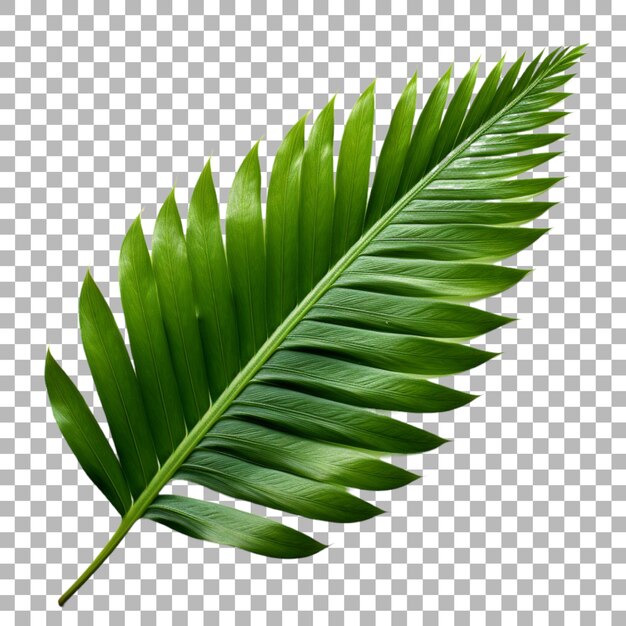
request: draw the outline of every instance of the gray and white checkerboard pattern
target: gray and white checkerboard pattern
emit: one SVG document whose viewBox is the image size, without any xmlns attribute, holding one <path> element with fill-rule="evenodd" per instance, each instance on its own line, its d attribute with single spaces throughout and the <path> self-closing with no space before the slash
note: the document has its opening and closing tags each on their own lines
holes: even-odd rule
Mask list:
<svg viewBox="0 0 626 626">
<path fill-rule="evenodd" d="M 626 625 L 626 455 L 625 267 L 626 71 L 626 3 L 619 0 L 510 0 L 250 1 L 245 2 L 69 0 L 1 0 L 0 11 L 1 328 L 0 503 L 0 620 L 1 624 L 162 624 L 205 623 L 227 625 L 453 624 Z M 567 178 L 548 194 L 562 203 L 536 224 L 553 229 L 514 263 L 537 268 L 517 288 L 486 303 L 490 310 L 519 316 L 519 321 L 475 343 L 504 354 L 471 374 L 455 377 L 454 386 L 482 394 L 471 406 L 447 414 L 410 417 L 453 441 L 435 452 L 398 461 L 423 474 L 423 480 L 392 493 L 366 494 L 389 513 L 364 523 L 342 526 L 284 517 L 287 522 L 331 544 L 328 550 L 300 562 L 281 562 L 193 540 L 142 521 L 92 581 L 60 612 L 55 599 L 91 560 L 118 523 L 110 507 L 88 481 L 62 439 L 48 409 L 42 374 L 47 343 L 92 402 L 97 403 L 77 331 L 78 292 L 87 267 L 91 267 L 122 325 L 116 267 L 123 233 L 142 208 L 146 231 L 151 233 L 157 208 L 173 184 L 184 216 L 190 188 L 210 155 L 223 204 L 236 167 L 253 142 L 262 137 L 262 165 L 265 172 L 285 131 L 308 109 L 319 110 L 330 94 L 337 93 L 338 124 L 370 80 L 377 77 L 377 148 L 381 143 L 394 104 L 409 76 L 419 68 L 421 91 L 427 93 L 452 61 L 457 82 L 477 56 L 492 65 L 505 51 L 509 62 L 522 52 L 535 56 L 542 47 L 590 43 L 566 105 L 573 113 L 552 128 L 570 133 L 561 156 L 542 169 Z M 197 487 L 189 494 L 212 497 Z"/>
</svg>

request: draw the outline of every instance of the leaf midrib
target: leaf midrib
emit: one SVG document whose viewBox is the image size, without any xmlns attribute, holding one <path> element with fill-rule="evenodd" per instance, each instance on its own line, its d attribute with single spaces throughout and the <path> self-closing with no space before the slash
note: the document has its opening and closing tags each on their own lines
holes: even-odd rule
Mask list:
<svg viewBox="0 0 626 626">
<path fill-rule="evenodd" d="M 539 84 L 545 75 L 545 71 L 530 82 L 526 89 L 522 92 L 499 112 L 488 120 L 449 153 L 382 216 L 337 262 L 277 328 L 238 374 L 161 467 L 123 519 L 132 523 L 141 517 L 152 501 L 172 477 L 187 457 L 196 447 L 204 436 L 222 416 L 224 412 L 239 395 L 265 363 L 276 351 L 288 335 L 303 318 L 317 301 L 326 293 L 354 260 L 359 257 L 372 240 L 408 205 L 415 195 L 430 183 L 443 170 L 491 127 L 501 119 Z"/>
</svg>

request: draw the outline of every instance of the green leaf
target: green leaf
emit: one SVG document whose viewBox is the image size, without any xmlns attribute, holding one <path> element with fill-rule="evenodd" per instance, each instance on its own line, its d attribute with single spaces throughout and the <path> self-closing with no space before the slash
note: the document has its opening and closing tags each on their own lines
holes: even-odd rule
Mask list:
<svg viewBox="0 0 626 626">
<path fill-rule="evenodd" d="M 416 103 L 416 83 L 417 77 L 415 73 L 404 90 L 395 108 L 387 134 L 378 161 L 366 213 L 365 230 L 370 227 L 392 206 L 399 183 L 410 142 Z"/>
<path fill-rule="evenodd" d="M 268 332 L 272 332 L 296 305 L 298 298 L 298 241 L 297 237 L 299 220 L 300 173 L 304 143 L 304 128 L 306 120 L 305 115 L 288 133 L 276 154 L 268 189 L 266 219 L 267 294 L 267 306 Z"/>
<path fill-rule="evenodd" d="M 88 271 L 80 293 L 79 314 L 82 341 L 96 388 L 102 404 L 121 465 L 133 496 L 138 497 L 159 468 L 152 438 L 145 413 L 140 389 L 128 354 L 112 313 Z"/>
<path fill-rule="evenodd" d="M 46 356 L 45 371 L 45 381 L 54 417 L 63 435 L 76 457 L 78 461 L 89 477 L 122 516 L 130 509 L 132 500 L 128 486 L 118 460 L 97 422 L 82 396 L 74 384 L 48 351 Z"/>
<path fill-rule="evenodd" d="M 164 323 L 173 364 L 177 379 L 188 429 L 192 428 L 209 406 L 209 391 L 201 340 L 195 310 L 192 281 L 181 222 L 172 190 L 160 211 L 155 224 L 152 248 L 153 266 Z"/>
<path fill-rule="evenodd" d="M 240 356 L 242 363 L 246 363 L 267 338 L 265 255 L 265 249 L 260 193 L 260 172 L 257 143 L 245 158 L 236 175 L 229 195 L 226 219 L 226 233 L 227 239 L 226 252 L 235 304 L 237 325 L 239 334 Z"/>
<path fill-rule="evenodd" d="M 190 200 L 187 222 L 186 240 L 188 259 L 193 281 L 194 294 L 210 392 L 213 398 L 217 398 L 240 369 L 239 352 L 239 340 L 233 298 L 223 244 L 218 202 L 208 161 L 199 178 Z"/>
<path fill-rule="evenodd" d="M 131 505 L 113 492 L 82 437 L 73 442 L 88 470 L 124 514 L 119 527 L 93 562 L 60 599 L 62 605 L 99 567 L 141 517 L 148 517 L 187 534 L 275 556 L 307 556 L 321 547 L 314 540 L 277 524 L 218 505 L 159 494 L 169 481 L 184 479 L 236 498 L 315 519 L 349 522 L 370 518 L 381 510 L 347 492 L 347 488 L 386 489 L 407 484 L 416 476 L 381 459 L 382 454 L 431 451 L 445 440 L 376 411 L 443 412 L 465 405 L 476 396 L 428 381 L 479 365 L 495 355 L 462 344 L 511 320 L 464 304 L 512 288 L 529 270 L 491 264 L 528 247 L 544 230 L 518 227 L 544 212 L 551 204 L 526 200 L 545 191 L 560 178 L 516 177 L 547 161 L 554 153 L 515 155 L 562 139 L 561 133 L 526 133 L 559 117 L 545 110 L 566 96 L 558 90 L 570 77 L 563 74 L 583 52 L 581 48 L 555 50 L 521 74 L 522 58 L 501 79 L 503 60 L 494 67 L 471 102 L 477 67 L 473 66 L 444 112 L 451 70 L 444 75 L 427 101 L 409 142 L 416 82 L 411 80 L 400 100 L 378 165 L 369 210 L 366 206 L 373 119 L 373 86 L 359 99 L 349 119 L 340 145 L 336 189 L 333 168 L 333 101 L 318 115 L 305 146 L 303 119 L 290 132 L 278 153 L 270 180 L 266 234 L 262 220 L 258 147 L 254 147 L 237 172 L 227 206 L 225 254 L 216 195 L 207 165 L 192 196 L 187 243 L 172 194 L 158 216 L 153 241 L 152 275 L 139 221 L 131 229 L 122 252 L 123 303 L 140 386 L 111 312 L 88 276 L 79 305 L 86 352 L 120 459 L 119 469 L 135 498 Z M 94 422 L 72 386 L 60 376 L 73 406 L 61 402 L 52 376 L 48 376 L 51 403 L 62 425 Z M 163 427 L 183 430 L 173 389 L 178 387 L 188 429 L 177 446 Z M 159 449 L 157 458 L 147 416 Z"/>
<path fill-rule="evenodd" d="M 372 138 L 374 118 L 374 91 L 375 83 L 372 83 L 357 101 L 346 123 L 338 159 L 333 220 L 333 231 L 331 263 L 335 262 L 362 234 L 366 210 L 372 146 Z"/>
<path fill-rule="evenodd" d="M 129 230 L 121 246 L 119 276 L 121 297 L 132 353 L 154 443 L 160 461 L 164 462 L 186 434 L 185 419 L 162 319 L 155 279 L 139 216 Z"/>
<path fill-rule="evenodd" d="M 255 553 L 276 558 L 299 558 L 309 556 L 322 550 L 325 546 L 300 532 L 271 520 L 225 506 L 180 496 L 168 495 L 160 495 L 146 512 L 145 517 L 160 523 L 194 538 L 236 547 Z"/>
<path fill-rule="evenodd" d="M 327 271 L 330 265 L 332 238 L 334 197 L 333 164 L 334 102 L 334 97 L 320 113 L 313 126 L 303 155 L 301 174 L 298 239 L 299 261 L 299 294 L 302 299 Z"/>
</svg>

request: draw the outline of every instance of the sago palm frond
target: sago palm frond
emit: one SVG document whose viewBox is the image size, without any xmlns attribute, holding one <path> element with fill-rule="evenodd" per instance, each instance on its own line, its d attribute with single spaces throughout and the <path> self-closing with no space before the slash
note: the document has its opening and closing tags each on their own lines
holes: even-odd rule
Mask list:
<svg viewBox="0 0 626 626">
<path fill-rule="evenodd" d="M 560 179 L 516 177 L 555 156 L 554 152 L 530 152 L 562 138 L 562 134 L 531 132 L 565 115 L 548 109 L 568 96 L 558 89 L 573 76 L 565 73 L 582 54 L 582 46 L 556 50 L 531 62 L 522 73 L 522 57 L 502 77 L 503 61 L 498 62 L 472 99 L 478 68 L 473 64 L 446 108 L 451 71 L 439 80 L 414 126 L 417 78 L 412 77 L 397 104 L 369 191 L 374 113 L 373 84 L 358 99 L 345 126 L 335 172 L 333 166 L 334 101 L 320 112 L 305 143 L 305 117 L 290 130 L 276 155 L 268 189 L 266 219 L 262 221 L 260 169 L 256 145 L 239 167 L 227 202 L 225 244 L 209 163 L 201 174 L 190 201 L 185 233 L 172 191 L 159 212 L 149 254 L 139 217 L 131 226 L 121 248 L 119 281 L 132 361 L 106 301 L 88 273 L 78 303 L 82 342 L 116 450 L 112 448 L 77 388 L 49 353 L 44 374 L 53 413 L 63 434 L 84 470 L 121 515 L 121 525 L 94 561 L 58 602 L 62 604 L 91 576 L 140 518 L 146 517 L 187 535 L 273 557 L 307 557 L 325 547 L 314 539 L 275 521 L 216 503 L 159 493 L 172 479 L 183 479 L 239 499 L 315 519 L 352 523 L 378 515 L 381 511 L 347 489 L 387 490 L 407 484 L 417 476 L 382 460 L 383 455 L 417 453 L 435 449 L 443 439 L 376 411 L 443 412 L 465 405 L 475 396 L 427 380 L 476 367 L 494 355 L 462 343 L 510 321 L 466 304 L 502 292 L 522 279 L 527 270 L 493 264 L 531 245 L 545 230 L 520 226 L 547 211 L 551 203 L 531 201 Z"/>
</svg>

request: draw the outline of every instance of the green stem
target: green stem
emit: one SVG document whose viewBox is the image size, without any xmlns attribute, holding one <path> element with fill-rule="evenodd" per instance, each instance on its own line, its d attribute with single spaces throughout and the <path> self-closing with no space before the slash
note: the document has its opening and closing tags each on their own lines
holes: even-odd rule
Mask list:
<svg viewBox="0 0 626 626">
<path fill-rule="evenodd" d="M 187 457 L 252 379 L 267 360 L 279 347 L 285 338 L 352 263 L 362 254 L 373 238 L 377 236 L 411 200 L 470 145 L 503 116 L 534 88 L 543 79 L 543 75 L 534 78 L 524 90 L 498 113 L 484 123 L 452 151 L 383 215 L 344 255 L 293 310 L 234 379 L 173 452 L 124 516 L 119 527 L 92 563 L 58 600 L 61 606 L 96 572 L 133 526 L 142 516 L 163 488 L 174 476 Z"/>
<path fill-rule="evenodd" d="M 70 597 L 76 593 L 89 578 L 95 573 L 126 535 L 136 520 L 128 521 L 124 518 L 120 525 L 104 547 L 91 564 L 85 570 L 77 580 L 59 597 L 58 602 L 59 606 L 63 606 Z"/>
</svg>

